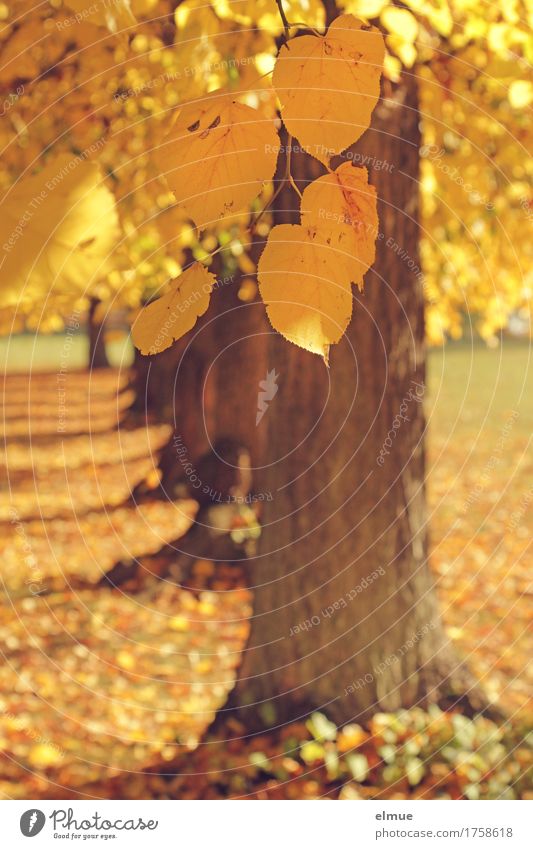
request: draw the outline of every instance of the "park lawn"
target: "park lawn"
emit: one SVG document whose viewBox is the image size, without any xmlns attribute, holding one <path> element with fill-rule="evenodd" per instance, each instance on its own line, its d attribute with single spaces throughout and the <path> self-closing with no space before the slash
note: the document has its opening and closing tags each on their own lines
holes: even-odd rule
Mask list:
<svg viewBox="0 0 533 849">
<path fill-rule="evenodd" d="M 493 699 L 501 701 L 510 711 L 531 709 L 531 682 L 527 661 L 531 651 L 527 636 L 528 621 L 527 608 L 531 593 L 527 568 L 531 558 L 533 483 L 533 455 L 530 444 L 533 427 L 533 380 L 532 353 L 528 342 L 507 338 L 497 347 L 487 347 L 482 341 L 469 339 L 429 350 L 427 386 L 425 397 L 427 420 L 427 478 L 432 567 L 435 573 L 448 634 L 482 680 Z M 36 337 L 29 334 L 0 339 L 0 364 L 9 371 L 57 371 L 67 349 L 69 370 L 82 369 L 87 359 L 87 339 L 82 332 L 69 338 L 60 334 Z M 110 360 L 123 369 L 132 359 L 131 342 L 125 338 L 110 344 Z"/>
<path fill-rule="evenodd" d="M 18 372 L 28 372 L 59 371 L 62 362 L 66 361 L 68 370 L 77 370 L 85 368 L 87 364 L 89 347 L 87 334 L 80 332 L 74 332 L 69 336 L 63 333 L 34 335 L 30 333 L 16 334 L 10 337 L 0 337 L 0 371 L 9 373 Z M 133 350 L 129 339 L 125 334 L 121 337 L 118 336 L 106 345 L 110 364 L 117 368 L 129 368 L 133 359 Z"/>
<path fill-rule="evenodd" d="M 431 561 L 437 580 L 448 634 L 484 684 L 491 697 L 510 711 L 531 711 L 532 677 L 527 665 L 532 652 L 529 635 L 528 608 L 531 601 L 531 541 L 533 537 L 533 453 L 530 446 L 533 429 L 533 372 L 530 347 L 523 342 L 507 340 L 498 349 L 464 342 L 433 351 L 430 356 L 428 418 L 428 482 Z"/>
<path fill-rule="evenodd" d="M 500 730 L 487 720 L 416 709 L 394 715 L 376 714 L 365 730 L 353 725 L 339 733 L 334 745 L 314 738 L 313 725 L 300 723 L 243 744 L 198 744 L 215 712 L 227 697 L 245 639 L 251 599 L 244 588 L 228 593 L 200 592 L 197 598 L 177 587 L 144 590 L 147 616 L 142 617 L 128 594 L 103 592 L 95 587 L 101 572 L 127 551 L 150 552 L 174 537 L 177 521 L 190 522 L 182 504 L 153 505 L 149 514 L 121 504 L 129 491 L 128 458 L 134 474 L 144 474 L 141 463 L 165 439 L 164 426 L 154 426 L 149 433 L 112 429 L 68 436 L 58 457 L 55 423 L 51 440 L 36 443 L 30 455 L 20 434 L 11 440 L 8 462 L 13 493 L 2 493 L 7 511 L 15 497 L 17 521 L 5 522 L 4 580 L 9 584 L 28 543 L 40 565 L 48 591 L 45 616 L 35 601 L 8 590 L 0 630 L 10 653 L 23 654 L 27 689 L 18 692 L 19 665 L 6 664 L 0 695 L 10 699 L 1 718 L 9 756 L 5 774 L 0 773 L 0 795 L 12 796 L 15 781 L 21 798 L 48 798 L 59 776 L 72 794 L 137 798 L 222 798 L 253 795 L 259 798 L 313 798 L 324 795 L 346 798 L 528 798 L 531 760 L 522 733 L 531 721 L 528 615 L 531 594 L 527 571 L 532 525 L 533 481 L 530 443 L 533 420 L 532 382 L 527 345 L 508 341 L 499 350 L 463 342 L 430 352 L 425 400 L 428 420 L 427 465 L 431 559 L 448 635 L 493 699 L 514 721 Z M 56 412 L 54 372 L 59 369 L 65 338 L 57 335 L 36 341 L 26 336 L 11 343 L 10 369 L 53 372 L 32 382 L 32 400 Z M 69 360 L 71 412 L 78 409 L 81 429 L 86 431 L 87 377 L 82 373 L 86 344 L 80 336 Z M 92 378 L 91 419 L 110 410 L 117 419 L 114 380 L 127 378 L 107 370 Z M 219 677 L 219 663 L 208 664 L 200 655 L 214 637 L 228 666 L 224 688 L 210 684 Z M 8 412 L 24 417 L 27 382 L 16 376 L 17 397 L 8 397 Z M 93 680 L 114 699 L 92 699 L 90 722 L 86 698 L 77 693 Z M 44 507 L 38 474 L 46 475 L 53 496 L 46 519 L 35 517 Z M 162 778 L 144 773 L 162 760 L 177 767 L 176 777 Z M 175 648 L 180 646 L 186 667 L 176 677 L 196 684 L 169 689 L 176 678 Z M 83 720 L 64 721 L 67 704 L 79 704 Z M 161 681 L 161 693 L 146 685 L 138 670 Z M 54 705 L 46 710 L 33 693 L 43 688 Z M 114 700 L 128 695 L 128 709 L 116 714 Z M 395 746 L 394 764 L 383 760 L 382 749 Z M 123 783 L 107 762 L 127 769 Z M 67 638 L 69 629 L 80 643 L 74 654 Z M 190 723 L 189 710 L 203 718 L 198 728 Z M 61 487 L 73 502 L 66 516 Z M 40 412 L 34 425 L 48 428 L 48 419 Z M 146 706 L 165 702 L 168 711 L 147 710 Z M 5 423 L 8 433 L 18 419 L 8 414 Z M 221 616 L 228 616 L 226 634 L 220 631 Z M 186 775 L 182 774 L 179 757 L 187 757 Z M 95 489 L 86 470 L 94 464 Z M 65 686 L 62 669 L 70 669 L 69 686 Z M 0 345 L 0 362 L 8 347 L 5 339 Z M 154 643 L 166 652 L 147 650 Z M 199 627 L 190 628 L 191 612 Z M 24 637 L 31 627 L 32 643 Z"/>
</svg>

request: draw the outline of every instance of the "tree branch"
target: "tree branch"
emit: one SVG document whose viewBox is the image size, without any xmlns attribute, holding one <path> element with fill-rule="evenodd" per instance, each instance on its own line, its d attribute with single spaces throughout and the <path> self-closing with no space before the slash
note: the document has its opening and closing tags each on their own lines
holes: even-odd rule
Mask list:
<svg viewBox="0 0 533 849">
<path fill-rule="evenodd" d="M 276 0 L 276 4 L 283 24 L 284 30 L 285 38 L 288 39 L 290 35 L 290 25 L 285 14 L 282 3 L 282 0 Z"/>
</svg>

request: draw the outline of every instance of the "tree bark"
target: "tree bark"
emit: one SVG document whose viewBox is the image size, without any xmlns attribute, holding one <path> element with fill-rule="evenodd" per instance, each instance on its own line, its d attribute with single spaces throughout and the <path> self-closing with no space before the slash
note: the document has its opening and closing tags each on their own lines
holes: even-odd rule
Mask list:
<svg viewBox="0 0 533 849">
<path fill-rule="evenodd" d="M 486 706 L 467 671 L 456 660 L 444 635 L 429 567 L 424 474 L 424 421 L 425 369 L 423 287 L 419 255 L 419 117 L 416 78 L 407 72 L 394 90 L 387 82 L 369 131 L 352 152 L 355 164 L 366 164 L 378 194 L 380 226 L 376 263 L 366 277 L 364 294 L 354 294 L 354 314 L 345 338 L 332 349 L 329 371 L 318 357 L 287 343 L 267 326 L 262 303 L 242 304 L 237 297 L 238 281 L 232 280 L 213 294 L 209 310 L 196 326 L 194 343 L 188 338 L 160 356 L 159 377 L 147 394 L 151 409 L 171 404 L 174 435 L 180 435 L 193 460 L 220 436 L 231 436 L 251 448 L 255 490 L 264 506 L 260 553 L 247 564 L 256 600 L 251 633 L 235 691 L 226 710 L 236 709 L 249 729 L 282 722 L 313 709 L 323 709 L 338 723 L 363 719 L 375 711 L 440 701 L 466 692 L 473 707 Z M 320 163 L 305 154 L 292 152 L 292 172 L 301 189 L 324 171 Z M 289 186 L 277 196 L 275 222 L 298 222 L 299 200 Z M 259 383 L 274 368 L 279 389 L 256 426 Z M 171 481 L 178 465 L 171 440 L 163 456 L 163 481 Z"/>
<path fill-rule="evenodd" d="M 232 702 L 248 728 L 282 722 L 313 709 L 322 709 L 338 723 L 362 719 L 373 712 L 441 700 L 448 692 L 468 689 L 471 683 L 466 672 L 455 663 L 440 622 L 432 578 L 429 572 L 424 474 L 424 421 L 425 363 L 422 277 L 419 270 L 419 120 L 416 79 L 409 73 L 393 91 L 387 83 L 369 131 L 355 149 L 355 164 L 365 161 L 379 197 L 380 230 L 374 267 L 366 276 L 364 293 L 355 295 L 354 314 L 345 339 L 331 349 L 330 371 L 319 358 L 273 335 L 269 336 L 268 367 L 279 373 L 279 389 L 261 423 L 266 449 L 259 487 L 273 498 L 266 501 L 259 557 L 248 565 L 256 599 L 250 639 Z M 296 178 L 315 178 L 319 165 L 312 158 L 292 153 Z M 277 221 L 293 220 L 296 196 L 280 193 Z M 240 409 L 236 387 L 226 406 Z"/>
<path fill-rule="evenodd" d="M 169 495 L 182 470 L 176 450 L 177 442 L 186 449 L 188 458 L 193 463 L 219 439 L 229 437 L 247 447 L 251 454 L 253 464 L 258 466 L 264 446 L 261 441 L 265 433 L 255 427 L 259 382 L 266 374 L 267 337 L 273 332 L 268 324 L 263 306 L 258 300 L 248 303 L 239 300 L 238 293 L 241 277 L 240 273 L 229 273 L 218 261 L 210 268 L 218 279 L 208 310 L 200 319 L 192 332 L 160 354 L 148 357 L 135 353 L 132 384 L 136 395 L 132 410 L 137 419 L 163 421 L 172 425 L 172 435 L 162 452 L 159 464 L 163 492 Z"/>
<path fill-rule="evenodd" d="M 105 341 L 103 330 L 103 324 L 96 320 L 96 312 L 101 301 L 97 298 L 91 298 L 90 300 L 87 320 L 89 341 L 89 366 L 91 369 L 98 368 L 105 368 L 109 367 L 109 363 L 106 352 Z"/>
</svg>

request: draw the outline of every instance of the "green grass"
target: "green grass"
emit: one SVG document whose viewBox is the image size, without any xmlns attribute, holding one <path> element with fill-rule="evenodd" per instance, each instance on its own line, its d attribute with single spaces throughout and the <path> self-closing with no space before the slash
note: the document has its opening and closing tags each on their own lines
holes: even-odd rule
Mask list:
<svg viewBox="0 0 533 849">
<path fill-rule="evenodd" d="M 526 341 L 506 340 L 497 348 L 488 348 L 482 341 L 464 341 L 430 350 L 428 361 L 428 392 L 426 403 L 430 434 L 449 435 L 453 433 L 458 438 L 476 431 L 502 427 L 514 411 L 518 414 L 513 425 L 517 432 L 531 432 L 533 425 L 533 351 Z M 68 367 L 74 370 L 86 368 L 88 358 L 88 337 L 80 333 L 70 337 L 70 345 L 65 334 L 39 335 L 23 334 L 0 338 L 0 368 L 9 372 L 48 371 L 59 370 L 62 359 L 68 358 Z M 108 344 L 108 355 L 112 365 L 123 368 L 130 366 L 134 357 L 130 338 Z"/>
<path fill-rule="evenodd" d="M 489 349 L 481 341 L 450 343 L 442 348 L 430 350 L 428 366 L 429 399 L 428 410 L 432 424 L 439 429 L 448 428 L 455 423 L 482 426 L 484 421 L 499 422 L 512 410 L 518 410 L 521 427 L 531 427 L 533 410 L 533 351 L 526 341 L 506 340 L 500 347 Z M 85 368 L 88 358 L 88 339 L 84 333 L 72 336 L 72 345 L 68 345 L 64 334 L 43 335 L 23 334 L 0 338 L 0 367 L 8 371 L 57 370 L 67 351 L 69 366 L 73 369 Z M 108 344 L 108 355 L 113 366 L 128 367 L 133 360 L 133 350 L 129 338 Z"/>
<path fill-rule="evenodd" d="M 482 342 L 462 342 L 449 344 L 443 348 L 430 350 L 428 369 L 429 398 L 426 410 L 430 421 L 430 434 L 456 432 L 457 439 L 476 430 L 482 434 L 485 429 L 502 428 L 515 412 L 513 428 L 515 432 L 531 433 L 533 426 L 533 350 L 527 341 L 505 340 L 498 348 L 489 348 Z"/>
<path fill-rule="evenodd" d="M 81 332 L 67 339 L 66 334 L 55 334 L 45 335 L 23 334 L 0 338 L 0 369 L 4 372 L 55 371 L 59 370 L 61 362 L 66 359 L 70 369 L 75 370 L 86 368 L 88 361 L 88 337 Z M 115 341 L 107 345 L 108 357 L 112 366 L 124 368 L 130 366 L 133 360 L 133 351 L 129 337 L 123 340 Z"/>
</svg>

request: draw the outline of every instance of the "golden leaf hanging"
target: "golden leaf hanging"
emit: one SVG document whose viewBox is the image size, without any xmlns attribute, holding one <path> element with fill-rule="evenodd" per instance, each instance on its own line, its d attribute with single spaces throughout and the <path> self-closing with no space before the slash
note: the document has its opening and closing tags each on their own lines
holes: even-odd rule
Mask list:
<svg viewBox="0 0 533 849">
<path fill-rule="evenodd" d="M 352 292 L 350 282 L 350 258 L 326 242 L 318 230 L 300 225 L 281 224 L 273 228 L 259 262 L 258 271 L 259 288 L 272 326 L 291 342 L 328 360 L 329 347 L 340 340 L 349 323 L 352 312 Z"/>
<path fill-rule="evenodd" d="M 279 147 L 279 140 L 273 121 L 251 107 L 237 102 L 226 94 L 211 95 L 202 102 L 184 105 L 156 156 L 157 162 L 176 198 L 177 202 L 200 229 L 217 224 L 220 219 L 227 218 L 234 219 L 261 192 L 263 184 L 273 178 Z"/>
<path fill-rule="evenodd" d="M 315 227 L 320 230 L 322 237 L 334 246 L 351 257 L 351 281 L 361 287 L 364 275 L 375 259 L 375 243 L 378 233 L 378 223 L 376 189 L 368 183 L 368 172 L 366 168 L 354 167 L 349 161 L 338 167 L 335 172 L 331 172 L 310 183 L 304 191 L 301 203 L 301 222 L 308 227 Z"/>
<path fill-rule="evenodd" d="M 209 306 L 210 296 L 216 277 L 197 261 L 172 282 L 169 292 L 143 309 L 137 317 L 132 329 L 132 336 L 135 346 L 144 354 L 156 354 L 170 347 L 173 343 L 194 327 L 199 316 L 203 315 Z"/>
<path fill-rule="evenodd" d="M 273 75 L 273 84 L 282 106 L 282 117 L 289 133 L 297 138 L 309 153 L 328 166 L 331 156 L 339 153 L 357 140 L 369 126 L 372 112 L 378 100 L 380 89 L 380 79 L 384 58 L 383 38 L 379 30 L 348 14 L 334 20 L 324 37 L 306 35 L 292 39 L 281 47 Z"/>
</svg>

